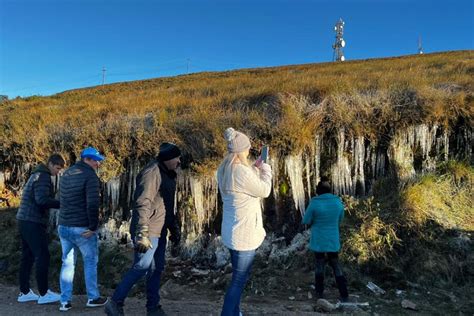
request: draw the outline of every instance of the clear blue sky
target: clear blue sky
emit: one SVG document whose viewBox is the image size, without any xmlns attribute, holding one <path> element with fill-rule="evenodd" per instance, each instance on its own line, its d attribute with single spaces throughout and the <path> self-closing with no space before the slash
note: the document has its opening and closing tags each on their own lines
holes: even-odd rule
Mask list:
<svg viewBox="0 0 474 316">
<path fill-rule="evenodd" d="M 273 1 L 245 0 L 176 0 L 172 1 L 142 0 L 0 0 L 0 94 L 10 96 L 49 95 L 65 90 L 102 84 L 102 67 L 106 67 L 106 83 L 136 80 L 204 71 L 211 71 L 331 61 L 335 22 L 341 17 L 345 20 L 346 60 L 406 55 L 416 53 L 419 34 L 426 53 L 453 50 L 474 49 L 474 0 L 412 0 L 348 0 L 344 1 L 300 0 Z"/>
</svg>

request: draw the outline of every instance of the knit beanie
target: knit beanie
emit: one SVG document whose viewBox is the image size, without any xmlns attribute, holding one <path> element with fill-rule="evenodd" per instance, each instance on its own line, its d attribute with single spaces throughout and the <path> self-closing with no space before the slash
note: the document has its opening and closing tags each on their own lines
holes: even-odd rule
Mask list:
<svg viewBox="0 0 474 316">
<path fill-rule="evenodd" d="M 166 142 L 160 145 L 159 150 L 158 159 L 161 161 L 167 161 L 177 157 L 181 156 L 181 152 L 180 150 L 175 144 Z"/>
<path fill-rule="evenodd" d="M 244 134 L 230 127 L 225 130 L 224 136 L 227 142 L 227 148 L 230 153 L 238 153 L 243 152 L 251 147 L 250 141 L 248 137 Z"/>
</svg>

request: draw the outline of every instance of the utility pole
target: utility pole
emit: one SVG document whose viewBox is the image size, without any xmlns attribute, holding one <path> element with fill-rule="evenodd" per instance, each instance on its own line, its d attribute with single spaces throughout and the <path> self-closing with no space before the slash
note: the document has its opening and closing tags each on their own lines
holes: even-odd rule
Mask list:
<svg viewBox="0 0 474 316">
<path fill-rule="evenodd" d="M 187 69 L 186 73 L 189 74 L 190 59 L 188 58 L 186 59 L 187 63 L 186 67 Z"/>
<path fill-rule="evenodd" d="M 105 82 L 106 70 L 105 66 L 103 66 L 102 71 L 102 84 L 103 86 Z"/>
</svg>

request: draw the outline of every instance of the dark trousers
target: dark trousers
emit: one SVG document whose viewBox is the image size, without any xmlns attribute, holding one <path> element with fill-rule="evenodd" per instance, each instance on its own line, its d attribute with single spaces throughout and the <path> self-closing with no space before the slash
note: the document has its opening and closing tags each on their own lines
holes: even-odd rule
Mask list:
<svg viewBox="0 0 474 316">
<path fill-rule="evenodd" d="M 324 276 L 326 264 L 327 261 L 333 270 L 337 286 L 339 290 L 340 295 L 342 299 L 348 299 L 347 281 L 343 274 L 338 258 L 338 252 L 315 252 L 315 283 L 316 293 L 319 297 L 323 297 L 324 285 Z"/>
<path fill-rule="evenodd" d="M 18 223 L 22 244 L 22 250 L 19 275 L 20 291 L 26 295 L 30 290 L 30 276 L 33 264 L 36 263 L 36 277 L 38 289 L 40 295 L 46 295 L 48 288 L 48 275 L 50 259 L 50 255 L 48 247 L 48 235 L 46 225 L 32 222 L 19 220 Z"/>
</svg>

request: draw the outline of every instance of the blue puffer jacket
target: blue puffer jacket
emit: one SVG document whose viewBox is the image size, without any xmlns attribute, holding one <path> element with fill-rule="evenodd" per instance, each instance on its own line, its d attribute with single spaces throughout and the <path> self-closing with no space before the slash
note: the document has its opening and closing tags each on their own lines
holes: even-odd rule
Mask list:
<svg viewBox="0 0 474 316">
<path fill-rule="evenodd" d="M 33 172 L 26 184 L 23 191 L 20 206 L 16 216 L 18 220 L 34 222 L 47 225 L 49 213 L 49 208 L 59 208 L 59 201 L 54 198 L 54 189 L 51 180 L 51 174 L 47 166 L 41 163 Z"/>
<path fill-rule="evenodd" d="M 79 161 L 71 167 L 66 170 L 60 180 L 60 201 L 61 205 L 59 215 L 59 225 L 73 227 L 85 227 L 94 232 L 98 226 L 98 221 L 100 201 L 100 181 L 94 169 L 83 161 Z"/>
<path fill-rule="evenodd" d="M 312 198 L 306 210 L 303 220 L 303 224 L 311 225 L 311 235 L 309 249 L 316 252 L 338 252 L 340 248 L 339 225 L 343 218 L 344 214 L 344 207 L 342 201 L 338 196 L 328 193 Z"/>
</svg>

